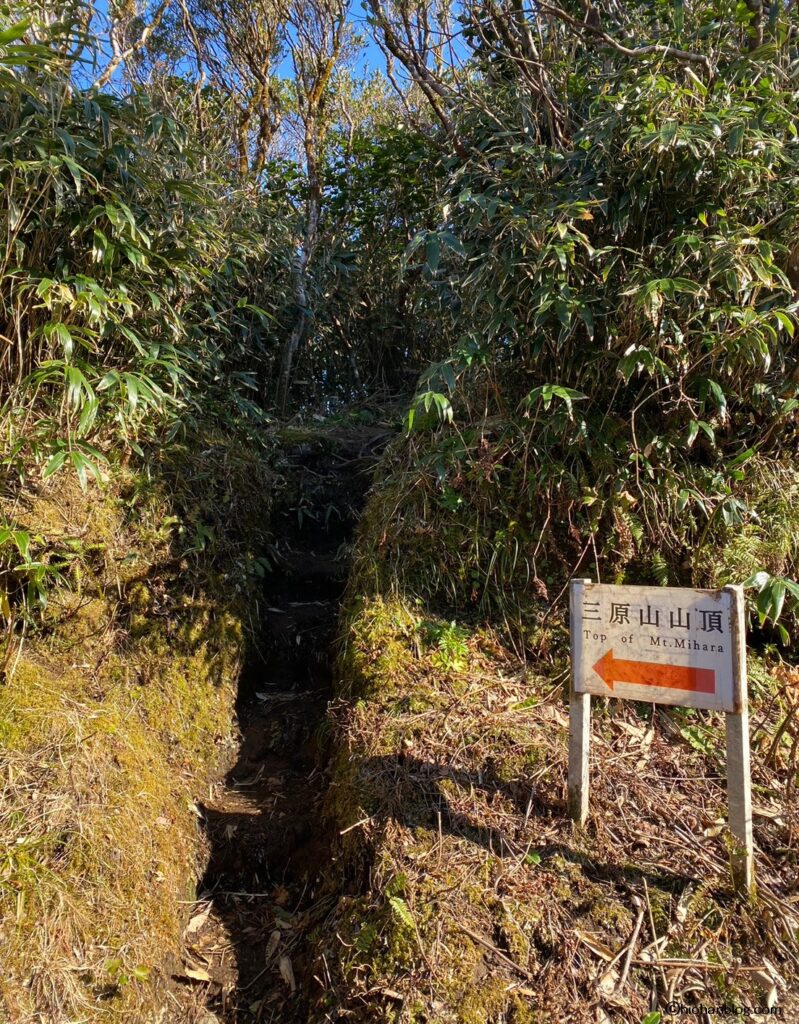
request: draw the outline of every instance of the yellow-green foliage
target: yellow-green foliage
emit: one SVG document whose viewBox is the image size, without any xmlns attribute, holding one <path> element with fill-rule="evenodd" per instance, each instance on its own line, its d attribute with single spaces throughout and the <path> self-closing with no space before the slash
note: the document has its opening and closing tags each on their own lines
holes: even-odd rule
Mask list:
<svg viewBox="0 0 799 1024">
<path fill-rule="evenodd" d="M 17 668 L 0 689 L 0 863 L 0 1004 L 10 1021 L 167 1021 L 164 991 L 172 959 L 178 952 L 186 903 L 202 867 L 202 843 L 195 802 L 216 763 L 220 740 L 230 735 L 237 678 L 243 651 L 242 600 L 247 588 L 233 576 L 214 579 L 213 590 L 180 554 L 171 502 L 150 484 L 142 491 L 133 475 L 120 472 L 103 491 L 82 492 L 69 477 L 42 490 L 22 511 L 46 538 L 79 535 L 81 556 L 72 569 L 72 588 L 53 592 L 42 627 L 33 630 L 9 662 Z"/>
<path fill-rule="evenodd" d="M 416 597 L 452 614 L 477 615 L 495 622 L 517 643 L 544 651 L 557 635 L 556 624 L 564 622 L 568 579 L 577 573 L 615 583 L 647 583 L 676 586 L 711 586 L 744 582 L 758 570 L 791 577 L 799 575 L 799 472 L 790 459 L 755 455 L 747 462 L 741 479 L 711 499 L 663 469 L 663 477 L 643 475 L 622 485 L 612 474 L 598 481 L 586 475 L 578 459 L 568 466 L 537 463 L 537 434 L 527 420 L 510 417 L 485 417 L 468 408 L 459 427 L 397 440 L 387 453 L 362 523 L 353 569 L 362 593 Z M 785 620 L 792 613 L 786 601 Z"/>
</svg>

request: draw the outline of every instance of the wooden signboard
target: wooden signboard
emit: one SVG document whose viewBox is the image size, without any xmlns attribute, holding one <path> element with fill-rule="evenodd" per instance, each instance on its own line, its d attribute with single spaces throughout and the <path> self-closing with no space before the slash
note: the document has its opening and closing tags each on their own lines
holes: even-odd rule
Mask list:
<svg viewBox="0 0 799 1024">
<path fill-rule="evenodd" d="M 716 590 L 594 584 L 589 580 L 570 581 L 572 674 L 570 712 L 569 807 L 571 816 L 581 824 L 587 819 L 589 794 L 590 699 L 592 695 L 724 711 L 726 715 L 728 791 L 730 806 L 730 829 L 738 846 L 733 857 L 733 874 L 737 887 L 749 889 L 753 882 L 751 804 L 743 599 L 743 588 L 731 586 Z"/>
</svg>

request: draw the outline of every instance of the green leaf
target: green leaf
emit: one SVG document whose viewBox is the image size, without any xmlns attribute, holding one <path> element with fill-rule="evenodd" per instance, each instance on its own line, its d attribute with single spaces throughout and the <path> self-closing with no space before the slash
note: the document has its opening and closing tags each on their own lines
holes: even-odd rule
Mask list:
<svg viewBox="0 0 799 1024">
<path fill-rule="evenodd" d="M 727 402 L 725 394 L 719 384 L 712 380 L 708 380 L 708 387 L 718 407 L 722 420 L 726 418 L 727 414 Z"/>
<path fill-rule="evenodd" d="M 439 237 L 446 247 L 459 255 L 465 255 L 466 251 L 462 243 L 455 235 L 448 231 L 439 232 Z"/>
<path fill-rule="evenodd" d="M 593 313 L 590 307 L 586 305 L 579 307 L 579 315 L 584 322 L 585 323 L 589 340 L 593 341 L 595 333 Z"/>
<path fill-rule="evenodd" d="M 0 32 L 0 45 L 4 46 L 14 42 L 22 38 L 30 27 L 32 23 L 32 19 L 28 17 L 13 24 Z"/>
<path fill-rule="evenodd" d="M 744 586 L 746 588 L 756 587 L 758 590 L 762 590 L 764 586 L 766 586 L 771 577 L 769 573 L 763 569 L 754 574 L 745 581 Z"/>
<path fill-rule="evenodd" d="M 67 361 L 72 357 L 74 350 L 74 344 L 72 334 L 66 325 L 62 323 L 52 323 L 44 325 L 44 333 L 49 341 L 54 340 L 62 345 L 64 357 Z"/>
<path fill-rule="evenodd" d="M 693 749 L 707 755 L 712 755 L 714 751 L 714 746 L 708 730 L 704 727 L 699 725 L 690 725 L 679 728 L 680 733 Z"/>
<path fill-rule="evenodd" d="M 407 903 L 401 898 L 397 896 L 389 896 L 389 903 L 392 910 L 399 920 L 408 927 L 415 930 L 415 922 Z"/>
<path fill-rule="evenodd" d="M 795 329 L 795 324 L 793 318 L 788 313 L 783 310 L 773 310 L 772 314 L 779 322 L 788 335 L 792 338 L 794 337 Z"/>
<path fill-rule="evenodd" d="M 557 397 L 564 401 L 570 416 L 572 409 L 572 402 L 586 400 L 588 396 L 576 390 L 559 385 L 545 384 L 531 390 L 522 401 L 521 405 L 529 407 L 538 401 L 542 401 L 544 409 L 548 409 L 553 399 Z"/>
<path fill-rule="evenodd" d="M 50 457 L 43 472 L 43 478 L 46 479 L 55 474 L 63 465 L 67 457 L 67 453 L 65 450 L 61 450 Z"/>
<path fill-rule="evenodd" d="M 30 536 L 28 532 L 21 530 L 14 530 L 9 527 L 4 527 L 0 529 L 0 547 L 10 542 L 16 547 L 19 554 L 28 562 L 29 557 Z"/>
<path fill-rule="evenodd" d="M 75 141 L 72 135 L 62 127 L 56 126 L 53 130 L 55 135 L 61 140 L 66 154 L 74 157 L 75 153 Z"/>
<path fill-rule="evenodd" d="M 81 405 L 81 401 L 84 394 L 88 397 L 92 397 L 93 392 L 81 370 L 76 366 L 70 365 L 66 365 L 64 369 L 64 373 L 67 384 L 67 401 L 72 407 L 77 408 Z"/>
<path fill-rule="evenodd" d="M 730 154 L 734 154 L 739 150 L 745 134 L 745 126 L 742 124 L 737 124 L 732 128 L 728 139 L 727 150 Z"/>
<path fill-rule="evenodd" d="M 676 34 L 678 35 L 682 33 L 684 25 L 684 0 L 674 0 L 674 26 Z"/>
<path fill-rule="evenodd" d="M 81 191 L 83 172 L 81 167 L 75 160 L 70 157 L 65 155 L 62 160 L 69 170 L 75 185 L 76 194 L 80 195 Z"/>
<path fill-rule="evenodd" d="M 97 398 L 90 398 L 84 405 L 81 411 L 78 428 L 79 435 L 83 436 L 89 433 L 95 422 L 99 408 L 99 402 Z"/>
<path fill-rule="evenodd" d="M 132 411 L 137 408 L 139 397 L 139 381 L 137 377 L 130 373 L 125 373 L 121 375 L 125 385 L 128 402 Z"/>
<path fill-rule="evenodd" d="M 93 475 L 98 481 L 102 478 L 98 466 L 79 451 L 70 451 L 69 458 L 78 477 L 82 490 L 86 488 L 89 474 Z"/>
<path fill-rule="evenodd" d="M 777 622 L 781 615 L 785 600 L 787 589 L 783 580 L 775 580 L 770 588 L 771 592 L 771 601 L 769 613 L 772 622 Z"/>
</svg>

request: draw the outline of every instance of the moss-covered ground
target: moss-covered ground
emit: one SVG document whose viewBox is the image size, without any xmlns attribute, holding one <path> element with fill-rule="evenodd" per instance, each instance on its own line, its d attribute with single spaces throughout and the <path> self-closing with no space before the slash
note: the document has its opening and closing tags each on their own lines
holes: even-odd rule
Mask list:
<svg viewBox="0 0 799 1024">
<path fill-rule="evenodd" d="M 470 436 L 398 441 L 385 458 L 362 520 L 340 622 L 341 647 L 329 724 L 312 746 L 333 756 L 327 772 L 309 760 L 258 775 L 260 754 L 241 750 L 229 807 L 206 783 L 234 758 L 235 694 L 248 640 L 261 616 L 283 643 L 297 649 L 304 608 L 324 604 L 313 591 L 325 550 L 329 573 L 346 555 L 301 540 L 302 524 L 334 521 L 341 496 L 292 488 L 288 466 L 219 437 L 203 438 L 201 460 L 180 452 L 146 480 L 121 466 L 101 488 L 57 477 L 15 498 L 14 521 L 31 524 L 36 557 L 62 568 L 42 618 L 7 633 L 0 701 L 0 963 L 0 1008 L 12 1024 L 209 1020 L 208 1005 L 225 1020 L 389 1022 L 411 1024 L 662 1024 L 670 1005 L 741 1007 L 740 1019 L 799 1019 L 799 813 L 797 806 L 799 674 L 794 653 L 753 619 L 749 657 L 757 886 L 749 897 L 735 893 L 730 882 L 722 719 L 718 715 L 595 700 L 590 819 L 582 830 L 566 817 L 568 635 L 563 597 L 569 575 L 588 568 L 614 582 L 737 583 L 757 569 L 796 576 L 799 482 L 790 463 L 763 464 L 747 483 L 753 515 L 736 527 L 693 535 L 667 523 L 657 548 L 641 524 L 655 512 L 642 493 L 592 497 L 606 512 L 580 519 L 572 506 L 530 505 L 519 435 L 490 424 Z M 227 882 L 198 912 L 195 886 L 207 859 L 199 816 L 216 804 L 214 871 Z M 215 966 L 190 973 L 181 961 L 181 936 L 190 915 L 216 955 Z M 260 819 L 252 826 L 246 871 L 231 867 L 243 839 L 234 829 L 243 784 Z M 304 801 L 306 864 L 289 877 L 292 799 Z M 270 533 L 276 491 L 297 535 L 288 547 Z M 295 573 L 271 588 L 261 589 L 262 575 L 291 562 Z M 281 786 L 289 776 L 274 842 L 266 836 Z M 299 723 L 284 739 L 288 760 L 308 731 Z M 175 973 L 196 985 L 190 1001 L 176 996 Z M 302 454 L 314 436 L 290 432 L 285 441 Z M 334 475 L 336 488 L 353 491 L 347 461 Z M 326 656 L 311 630 L 307 664 Z M 262 863 L 249 853 L 258 845 L 282 852 Z M 304 654 L 291 686 L 306 686 Z M 283 684 L 276 674 L 255 703 Z"/>
<path fill-rule="evenodd" d="M 0 1018 L 19 1024 L 88 1021 L 171 1021 L 179 1018 L 170 990 L 186 914 L 204 858 L 197 803 L 235 726 L 233 706 L 245 645 L 249 573 L 267 538 L 270 479 L 262 458 L 221 437 L 204 437 L 201 460 L 185 452 L 164 469 L 163 477 L 145 479 L 121 467 L 104 483 L 82 491 L 74 477 L 57 477 L 18 496 L 13 511 L 16 521 L 30 525 L 39 558 L 63 561 L 62 582 L 51 587 L 45 616 L 6 638 L 6 675 L 0 690 Z"/>
</svg>

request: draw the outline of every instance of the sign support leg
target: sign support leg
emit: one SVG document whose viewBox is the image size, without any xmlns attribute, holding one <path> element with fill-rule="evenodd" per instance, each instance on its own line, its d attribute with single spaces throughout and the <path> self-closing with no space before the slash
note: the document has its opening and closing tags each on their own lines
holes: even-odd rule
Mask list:
<svg viewBox="0 0 799 1024">
<path fill-rule="evenodd" d="M 739 586 L 728 586 L 723 589 L 731 598 L 731 637 L 733 644 L 733 668 L 734 710 L 726 714 L 727 779 L 729 810 L 729 827 L 735 847 L 731 856 L 731 868 L 734 887 L 741 892 L 747 893 L 752 890 L 754 881 L 752 812 L 748 706 L 746 677 L 746 652 L 744 636 L 745 617 L 743 588 Z"/>
<path fill-rule="evenodd" d="M 590 704 L 590 695 L 577 693 L 572 690 L 570 697 L 568 787 L 568 807 L 569 817 L 582 826 L 587 819 L 589 806 L 589 762 L 591 709 Z"/>
<path fill-rule="evenodd" d="M 571 579 L 570 584 L 570 622 L 572 671 L 570 687 L 568 788 L 567 804 L 569 816 L 580 825 L 584 824 L 588 816 L 589 800 L 589 763 L 591 710 L 590 694 L 576 692 L 576 666 L 580 663 L 582 647 L 581 619 L 584 589 L 591 579 Z"/>
<path fill-rule="evenodd" d="M 732 851 L 731 860 L 733 884 L 738 891 L 748 892 L 752 889 L 754 880 L 753 860 L 752 807 L 750 772 L 749 729 L 748 712 L 745 707 L 741 713 L 726 713 L 727 781 L 729 805 L 729 826 L 736 848 Z"/>
</svg>

